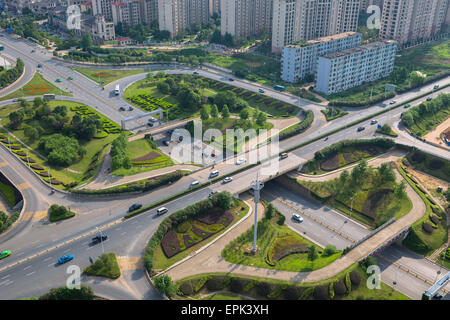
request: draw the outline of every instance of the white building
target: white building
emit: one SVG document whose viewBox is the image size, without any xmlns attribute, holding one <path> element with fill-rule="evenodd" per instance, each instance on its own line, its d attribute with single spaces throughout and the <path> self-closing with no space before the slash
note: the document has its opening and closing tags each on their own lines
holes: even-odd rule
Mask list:
<svg viewBox="0 0 450 320">
<path fill-rule="evenodd" d="M 343 91 L 356 86 L 382 78 L 387 77 L 393 70 L 397 45 L 396 41 L 390 40 L 385 40 L 371 43 L 354 48 L 352 48 L 319 57 L 317 79 L 316 90 L 327 95 Z"/>
<path fill-rule="evenodd" d="M 272 51 L 280 54 L 284 46 L 300 40 L 309 40 L 352 31 L 357 31 L 360 6 L 360 0 L 274 0 L 273 5 L 272 40 Z"/>
<path fill-rule="evenodd" d="M 331 53 L 360 46 L 361 44 L 362 34 L 355 32 L 348 32 L 340 34 L 307 41 L 296 45 L 289 45 L 283 48 L 281 65 L 282 69 L 281 76 L 282 80 L 293 83 L 309 75 L 312 75 L 316 76 L 318 69 L 318 57 Z"/>
<path fill-rule="evenodd" d="M 126 0 L 122 1 L 118 1 L 111 4 L 112 12 L 112 19 L 114 24 L 116 25 L 120 23 L 126 24 L 130 26 L 135 26 L 141 22 L 141 11 L 140 13 L 141 5 L 140 0 Z"/>
</svg>

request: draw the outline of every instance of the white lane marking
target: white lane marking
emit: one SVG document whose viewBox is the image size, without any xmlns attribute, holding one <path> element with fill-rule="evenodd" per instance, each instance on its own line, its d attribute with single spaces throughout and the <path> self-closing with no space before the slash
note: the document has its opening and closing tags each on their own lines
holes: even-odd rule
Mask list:
<svg viewBox="0 0 450 320">
<path fill-rule="evenodd" d="M 26 274 L 26 276 L 29 276 L 35 273 L 37 271 L 33 271 L 33 272 Z"/>
<path fill-rule="evenodd" d="M 53 263 L 51 264 L 49 264 L 48 267 L 54 266 L 56 264 Z"/>
<path fill-rule="evenodd" d="M 124 232 L 120 234 L 122 236 L 126 234 L 126 232 Z"/>
<path fill-rule="evenodd" d="M 62 252 L 64 253 L 69 252 L 71 249 L 67 249 Z"/>
<path fill-rule="evenodd" d="M 7 275 L 1 278 L 1 280 L 3 280 L 11 276 L 9 275 Z"/>
<path fill-rule="evenodd" d="M 51 257 L 49 257 L 45 259 L 42 261 L 47 261 L 53 258 Z"/>
<path fill-rule="evenodd" d="M 32 267 L 31 265 L 26 267 L 22 270 L 26 270 Z"/>
<path fill-rule="evenodd" d="M 21 253 L 16 254 L 16 256 L 19 256 L 24 254 L 24 252 L 19 252 Z"/>
</svg>

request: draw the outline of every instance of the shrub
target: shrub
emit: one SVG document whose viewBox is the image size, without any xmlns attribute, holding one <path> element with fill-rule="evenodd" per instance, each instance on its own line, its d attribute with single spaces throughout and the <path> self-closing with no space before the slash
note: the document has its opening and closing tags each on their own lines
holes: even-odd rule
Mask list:
<svg viewBox="0 0 450 320">
<path fill-rule="evenodd" d="M 266 297 L 271 293 L 272 289 L 270 284 L 266 282 L 260 282 L 257 286 L 257 293 L 261 296 Z"/>
<path fill-rule="evenodd" d="M 432 234 L 434 230 L 433 229 L 432 225 L 426 222 L 423 222 L 422 225 L 423 230 L 427 233 L 430 234 Z"/>
<path fill-rule="evenodd" d="M 335 294 L 334 291 L 334 287 L 332 281 L 331 283 L 330 281 L 328 290 L 329 292 L 329 298 L 330 300 L 334 299 Z"/>
<path fill-rule="evenodd" d="M 314 287 L 309 287 L 305 289 L 299 298 L 299 300 L 307 300 L 312 296 L 314 291 Z"/>
<path fill-rule="evenodd" d="M 438 159 L 433 159 L 432 161 L 431 159 L 427 165 L 428 168 L 432 170 L 437 170 L 441 169 L 444 165 L 444 162 Z"/>
<path fill-rule="evenodd" d="M 423 153 L 419 152 L 414 152 L 411 157 L 410 159 L 414 162 L 416 163 L 420 163 L 424 161 L 425 159 L 425 155 Z"/>
<path fill-rule="evenodd" d="M 70 289 L 66 287 L 54 288 L 50 290 L 50 292 L 39 297 L 39 300 L 94 300 L 94 293 L 92 288 L 87 286 L 81 285 L 80 289 Z"/>
<path fill-rule="evenodd" d="M 325 256 L 329 256 L 335 254 L 336 252 L 336 247 L 332 245 L 327 245 L 324 250 L 324 254 Z"/>
<path fill-rule="evenodd" d="M 352 285 L 356 287 L 361 283 L 361 276 L 358 271 L 354 270 L 355 271 L 350 272 L 350 280 Z"/>
<path fill-rule="evenodd" d="M 50 222 L 53 222 L 73 217 L 75 214 L 67 209 L 66 207 L 54 204 L 48 209 L 49 217 Z"/>
<path fill-rule="evenodd" d="M 350 273 L 346 273 L 345 278 L 345 283 L 347 291 L 348 292 L 350 293 L 351 291 L 351 286 Z"/>
<path fill-rule="evenodd" d="M 282 226 L 284 224 L 285 220 L 285 216 L 281 214 L 279 217 L 278 222 L 277 220 L 278 225 Z"/>
<path fill-rule="evenodd" d="M 299 289 L 295 286 L 288 286 L 283 292 L 284 298 L 287 300 L 297 300 L 299 297 Z"/>
<path fill-rule="evenodd" d="M 194 291 L 193 290 L 192 286 L 190 282 L 186 281 L 181 284 L 179 288 L 182 294 L 186 296 L 192 295 Z"/>
<path fill-rule="evenodd" d="M 239 278 L 232 278 L 230 282 L 230 290 L 233 292 L 238 293 L 242 293 L 243 289 L 244 289 L 244 285 L 241 279 Z"/>
<path fill-rule="evenodd" d="M 214 275 L 211 279 L 206 282 L 206 287 L 211 291 L 215 291 L 223 289 L 223 281 L 221 281 L 221 279 L 215 276 Z"/>
<path fill-rule="evenodd" d="M 318 286 L 314 287 L 314 299 L 317 300 L 328 300 L 329 298 L 329 289 L 327 285 L 320 285 L 322 286 Z"/>
<path fill-rule="evenodd" d="M 336 282 L 335 282 L 333 286 L 334 286 L 334 292 L 335 294 L 340 296 L 345 294 L 347 291 L 346 287 L 342 281 L 338 281 Z"/>
<path fill-rule="evenodd" d="M 211 279 L 211 276 L 205 276 L 198 280 L 198 281 L 195 286 L 194 291 L 194 292 L 198 293 L 196 292 L 200 291 L 208 280 Z"/>
</svg>

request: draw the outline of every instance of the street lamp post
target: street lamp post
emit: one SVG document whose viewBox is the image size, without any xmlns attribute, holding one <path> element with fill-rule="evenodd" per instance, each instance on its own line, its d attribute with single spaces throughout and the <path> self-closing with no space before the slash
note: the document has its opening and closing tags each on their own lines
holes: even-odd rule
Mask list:
<svg viewBox="0 0 450 320">
<path fill-rule="evenodd" d="M 257 249 L 256 242 L 257 244 L 257 216 L 258 204 L 260 196 L 260 192 L 264 186 L 264 183 L 259 181 L 258 174 L 256 180 L 251 185 L 254 192 L 255 211 L 254 226 L 254 230 L 253 251 L 254 255 L 256 253 Z"/>
<path fill-rule="evenodd" d="M 354 198 L 353 196 L 351 203 L 351 209 L 350 218 L 352 215 L 352 210 Z"/>
</svg>

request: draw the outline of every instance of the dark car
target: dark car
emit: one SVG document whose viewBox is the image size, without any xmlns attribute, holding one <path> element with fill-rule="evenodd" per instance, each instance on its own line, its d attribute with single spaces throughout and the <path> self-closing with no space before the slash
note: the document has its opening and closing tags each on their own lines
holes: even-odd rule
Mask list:
<svg viewBox="0 0 450 320">
<path fill-rule="evenodd" d="M 120 107 L 119 110 L 120 111 L 125 111 L 125 108 L 124 107 Z"/>
<path fill-rule="evenodd" d="M 130 106 L 128 109 L 128 111 L 133 111 L 133 107 Z"/>
<path fill-rule="evenodd" d="M 102 241 L 106 241 L 108 237 L 107 235 L 99 235 L 93 238 L 92 239 L 92 243 L 96 244 L 102 242 Z"/>
<path fill-rule="evenodd" d="M 197 72 L 193 72 L 193 75 L 198 75 L 200 73 Z"/>
<path fill-rule="evenodd" d="M 356 130 L 359 132 L 363 131 L 364 129 L 365 131 L 365 127 L 360 127 Z"/>
<path fill-rule="evenodd" d="M 128 211 L 130 212 L 140 209 L 142 206 L 142 204 L 138 203 L 133 204 L 132 206 L 130 206 Z"/>
<path fill-rule="evenodd" d="M 434 89 L 438 89 L 439 87 L 439 85 L 435 85 L 434 88 Z"/>
<path fill-rule="evenodd" d="M 229 78 L 229 81 L 234 81 L 234 79 L 233 78 Z"/>
<path fill-rule="evenodd" d="M 426 100 L 427 102 L 428 100 L 428 102 L 433 100 L 433 98 L 432 97 L 428 97 Z"/>
<path fill-rule="evenodd" d="M 42 64 L 38 64 L 37 66 L 38 68 L 42 68 Z"/>
</svg>

